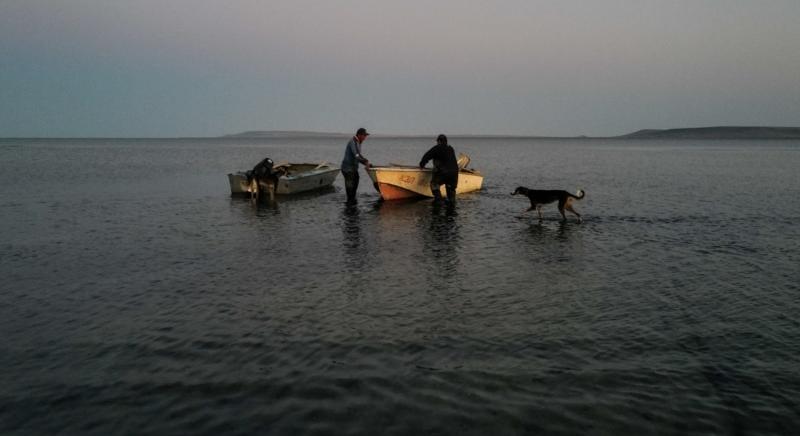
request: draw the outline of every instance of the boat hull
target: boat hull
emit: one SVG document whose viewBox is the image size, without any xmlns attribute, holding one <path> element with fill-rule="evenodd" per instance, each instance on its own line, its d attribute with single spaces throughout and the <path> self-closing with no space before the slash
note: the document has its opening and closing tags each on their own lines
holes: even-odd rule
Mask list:
<svg viewBox="0 0 800 436">
<path fill-rule="evenodd" d="M 418 197 L 433 197 L 430 185 L 432 177 L 432 170 L 426 168 L 391 166 L 389 167 L 371 167 L 367 172 L 384 200 L 395 200 Z M 459 173 L 456 194 L 460 194 L 480 190 L 482 185 L 483 177 L 478 171 L 462 169 Z M 446 196 L 445 188 L 443 184 L 440 188 L 442 196 Z"/>
<path fill-rule="evenodd" d="M 275 194 L 282 195 L 290 195 L 309 191 L 328 187 L 332 185 L 340 171 L 338 167 L 328 165 L 316 164 L 286 164 L 281 166 L 285 170 L 277 179 L 277 185 L 275 189 Z M 251 188 L 247 182 L 247 177 L 244 171 L 228 174 L 231 193 L 234 196 L 251 194 Z M 268 186 L 262 181 L 258 187 L 262 190 L 267 190 Z"/>
</svg>

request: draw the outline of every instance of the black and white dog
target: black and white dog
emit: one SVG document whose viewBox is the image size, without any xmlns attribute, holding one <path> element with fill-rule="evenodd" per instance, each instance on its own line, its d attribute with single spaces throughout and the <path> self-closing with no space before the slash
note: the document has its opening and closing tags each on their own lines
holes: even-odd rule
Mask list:
<svg viewBox="0 0 800 436">
<path fill-rule="evenodd" d="M 558 201 L 558 209 L 563 219 L 566 220 L 565 209 L 577 216 L 579 222 L 582 220 L 581 215 L 573 209 L 572 203 L 574 199 L 578 200 L 582 199 L 585 195 L 584 191 L 579 189 L 576 196 L 564 190 L 535 190 L 526 188 L 521 186 L 516 188 L 512 195 L 522 194 L 528 197 L 532 206 L 525 211 L 536 210 L 541 221 L 542 219 L 541 206 Z"/>
</svg>

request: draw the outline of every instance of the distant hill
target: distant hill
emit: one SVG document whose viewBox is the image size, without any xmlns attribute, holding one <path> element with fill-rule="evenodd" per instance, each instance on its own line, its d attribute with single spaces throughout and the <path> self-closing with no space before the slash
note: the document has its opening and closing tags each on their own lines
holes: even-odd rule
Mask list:
<svg viewBox="0 0 800 436">
<path fill-rule="evenodd" d="M 722 126 L 720 127 L 686 128 L 674 129 L 647 129 L 620 136 L 617 138 L 626 139 L 800 139 L 800 127 L 760 127 L 738 126 Z"/>
<path fill-rule="evenodd" d="M 222 136 L 228 138 L 274 138 L 297 137 L 301 138 L 316 137 L 345 137 L 351 134 L 326 132 L 302 131 L 275 131 L 272 130 L 268 131 L 249 131 Z"/>
<path fill-rule="evenodd" d="M 800 127 L 764 127 L 742 126 L 719 126 L 715 127 L 665 129 L 645 129 L 624 135 L 611 137 L 617 139 L 727 139 L 800 139 Z M 269 131 L 249 131 L 222 136 L 226 138 L 342 138 L 349 137 L 352 133 L 300 131 L 267 130 Z M 585 136 L 561 137 L 547 137 L 518 135 L 497 135 L 453 134 L 449 137 L 500 138 L 579 139 L 593 139 Z M 379 135 L 383 137 L 414 138 L 426 138 L 434 136 L 411 133 L 406 135 Z"/>
</svg>

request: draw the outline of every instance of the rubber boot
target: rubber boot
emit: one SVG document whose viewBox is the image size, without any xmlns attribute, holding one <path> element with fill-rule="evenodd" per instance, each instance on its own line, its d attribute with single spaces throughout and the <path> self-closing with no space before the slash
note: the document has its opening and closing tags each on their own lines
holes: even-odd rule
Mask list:
<svg viewBox="0 0 800 436">
<path fill-rule="evenodd" d="M 456 189 L 454 186 L 450 185 L 446 185 L 446 191 L 448 203 L 452 205 L 455 204 L 456 198 Z"/>
<path fill-rule="evenodd" d="M 435 204 L 441 204 L 442 202 L 442 198 L 440 190 L 440 185 L 438 184 L 431 183 L 431 185 L 430 185 Z"/>
</svg>

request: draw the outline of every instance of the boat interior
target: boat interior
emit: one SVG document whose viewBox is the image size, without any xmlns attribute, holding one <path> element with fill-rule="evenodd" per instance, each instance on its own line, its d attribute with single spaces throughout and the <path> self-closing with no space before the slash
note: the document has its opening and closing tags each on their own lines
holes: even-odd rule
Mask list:
<svg viewBox="0 0 800 436">
<path fill-rule="evenodd" d="M 328 162 L 318 163 L 294 163 L 282 162 L 273 166 L 273 171 L 281 176 L 292 176 L 316 170 L 321 170 L 334 169 Z"/>
</svg>

